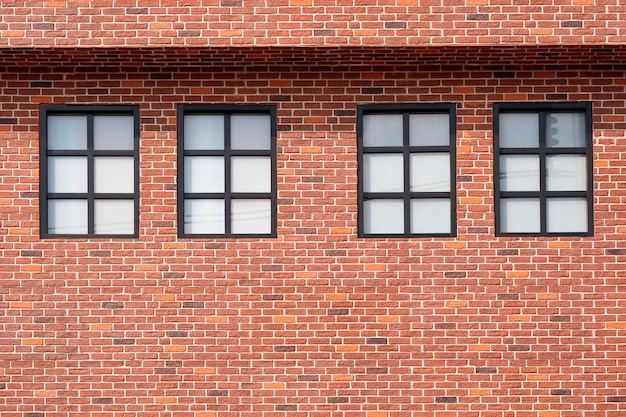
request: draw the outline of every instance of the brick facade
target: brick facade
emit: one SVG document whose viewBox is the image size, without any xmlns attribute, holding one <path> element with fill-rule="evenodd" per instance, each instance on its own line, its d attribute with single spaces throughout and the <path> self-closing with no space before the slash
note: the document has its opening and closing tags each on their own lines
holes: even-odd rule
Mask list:
<svg viewBox="0 0 626 417">
<path fill-rule="evenodd" d="M 3 3 L 0 25 L 0 235 L 0 415 L 9 417 L 122 416 L 230 417 L 239 416 L 454 417 L 619 417 L 626 414 L 626 268 L 625 150 L 626 48 L 621 45 L 626 7 L 614 2 L 575 1 L 522 7 L 492 2 L 400 1 L 375 5 L 323 5 L 317 1 L 290 1 L 290 7 L 223 0 L 214 4 L 194 0 L 158 7 L 149 2 L 39 2 L 38 6 Z M 41 239 L 39 228 L 39 108 L 45 104 L 138 104 L 140 113 L 140 211 L 139 238 Z M 356 108 L 359 103 L 456 103 L 457 238 L 359 238 L 357 232 L 357 169 Z M 594 233 L 591 237 L 496 237 L 494 227 L 493 104 L 501 102 L 581 102 L 593 103 L 593 161 Z M 178 104 L 275 104 L 277 119 L 277 238 L 177 238 L 177 108 Z"/>
</svg>

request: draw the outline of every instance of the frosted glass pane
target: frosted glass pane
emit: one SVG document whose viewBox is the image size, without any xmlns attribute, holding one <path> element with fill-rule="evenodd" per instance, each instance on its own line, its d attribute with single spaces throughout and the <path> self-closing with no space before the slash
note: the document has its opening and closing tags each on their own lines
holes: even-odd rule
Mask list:
<svg viewBox="0 0 626 417">
<path fill-rule="evenodd" d="M 500 226 L 501 232 L 508 233 L 539 233 L 541 229 L 540 222 L 540 203 L 539 199 L 529 198 L 505 198 L 500 200 Z"/>
<path fill-rule="evenodd" d="M 231 115 L 231 149 L 261 150 L 267 150 L 271 149 L 271 119 L 269 115 L 256 114 L 250 115 Z"/>
<path fill-rule="evenodd" d="M 402 154 L 366 154 L 363 156 L 364 160 L 363 179 L 365 192 L 403 192 L 404 188 L 403 156 Z"/>
<path fill-rule="evenodd" d="M 404 234 L 404 204 L 403 200 L 369 200 L 364 202 L 363 212 L 364 230 L 365 234 Z"/>
<path fill-rule="evenodd" d="M 540 188 L 540 177 L 539 173 L 540 167 L 539 155 L 504 155 L 500 157 L 500 187 L 501 191 L 538 191 Z"/>
<path fill-rule="evenodd" d="M 130 157 L 96 157 L 94 160 L 94 168 L 95 174 L 94 181 L 95 193 L 134 193 L 134 158 Z"/>
<path fill-rule="evenodd" d="M 82 115 L 56 115 L 47 117 L 48 150 L 83 150 L 87 149 L 87 117 Z"/>
<path fill-rule="evenodd" d="M 48 233 L 53 234 L 88 234 L 88 209 L 87 200 L 74 200 L 48 200 Z"/>
<path fill-rule="evenodd" d="M 271 234 L 271 200 L 250 200 L 231 200 L 231 233 L 236 234 Z"/>
<path fill-rule="evenodd" d="M 411 146 L 450 146 L 450 116 L 447 114 L 413 114 L 409 116 L 409 141 Z"/>
<path fill-rule="evenodd" d="M 224 200 L 214 200 L 185 200 L 184 207 L 184 233 L 189 234 L 221 234 L 225 233 L 225 205 Z"/>
<path fill-rule="evenodd" d="M 187 150 L 220 150 L 224 149 L 224 115 L 188 115 L 184 117 L 184 148 Z"/>
<path fill-rule="evenodd" d="M 585 114 L 580 112 L 575 113 L 548 113 L 546 120 L 546 147 L 585 147 Z"/>
<path fill-rule="evenodd" d="M 134 117 L 127 115 L 101 115 L 99 116 L 94 116 L 94 148 L 97 150 L 134 150 Z"/>
<path fill-rule="evenodd" d="M 547 157 L 547 191 L 583 191 L 587 189 L 587 181 L 586 156 L 582 155 L 555 155 Z"/>
<path fill-rule="evenodd" d="M 224 158 L 219 156 L 214 157 L 184 157 L 184 192 L 191 193 L 219 193 L 224 192 Z"/>
<path fill-rule="evenodd" d="M 450 192 L 450 157 L 449 153 L 421 153 L 410 155 L 411 192 Z"/>
<path fill-rule="evenodd" d="M 411 233 L 451 233 L 451 220 L 450 199 L 413 199 L 411 202 Z"/>
<path fill-rule="evenodd" d="M 539 117 L 537 113 L 506 113 L 499 115 L 499 146 L 502 148 L 535 148 L 539 146 Z"/>
<path fill-rule="evenodd" d="M 569 232 L 576 233 L 583 233 L 587 232 L 587 224 L 588 220 L 587 213 L 587 201 L 583 198 L 548 198 L 546 207 L 547 213 L 547 231 L 553 233 L 565 233 Z"/>
<path fill-rule="evenodd" d="M 53 193 L 86 193 L 88 190 L 88 182 L 87 157 L 48 157 L 48 192 Z"/>
<path fill-rule="evenodd" d="M 97 234 L 134 234 L 134 200 L 94 200 L 94 232 Z"/>
<path fill-rule="evenodd" d="M 232 192 L 262 192 L 269 193 L 271 190 L 271 159 L 268 157 L 232 157 L 231 162 L 231 169 L 232 173 L 231 182 L 231 188 Z"/>
<path fill-rule="evenodd" d="M 363 146 L 368 147 L 378 147 L 403 146 L 403 114 L 383 114 L 381 115 L 363 115 Z"/>
</svg>

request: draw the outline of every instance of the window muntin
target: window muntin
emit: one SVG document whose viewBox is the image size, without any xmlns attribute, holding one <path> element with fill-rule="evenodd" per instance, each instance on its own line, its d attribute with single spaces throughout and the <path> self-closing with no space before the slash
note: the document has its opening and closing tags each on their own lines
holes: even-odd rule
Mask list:
<svg viewBox="0 0 626 417">
<path fill-rule="evenodd" d="M 138 204 L 139 172 L 138 164 L 139 112 L 137 106 L 42 106 L 40 114 L 40 134 L 41 152 L 40 159 L 41 237 L 138 237 Z"/>
<path fill-rule="evenodd" d="M 359 236 L 366 237 L 443 237 L 456 235 L 455 158 L 455 144 L 456 140 L 455 115 L 456 110 L 454 104 L 436 104 L 432 105 L 358 105 L 357 120 L 359 191 L 359 207 L 358 222 Z"/>
<path fill-rule="evenodd" d="M 179 237 L 276 237 L 276 119 L 274 106 L 237 106 L 181 105 L 178 110 L 178 196 Z"/>
<path fill-rule="evenodd" d="M 590 103 L 502 103 L 494 105 L 494 149 L 496 228 L 496 235 L 529 236 L 587 236 L 593 234 L 592 161 L 592 109 Z"/>
</svg>

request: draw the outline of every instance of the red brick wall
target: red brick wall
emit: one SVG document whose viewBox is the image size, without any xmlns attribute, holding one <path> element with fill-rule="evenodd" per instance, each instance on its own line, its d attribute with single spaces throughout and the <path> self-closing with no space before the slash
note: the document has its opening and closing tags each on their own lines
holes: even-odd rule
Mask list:
<svg viewBox="0 0 626 417">
<path fill-rule="evenodd" d="M 525 48 L 359 49 L 139 50 L 14 50 L 0 57 L 0 413 L 1 417 L 120 416 L 232 417 L 236 416 L 457 417 L 618 417 L 626 415 L 626 229 L 625 48 Z M 594 108 L 594 180 L 595 236 L 587 238 L 495 238 L 493 220 L 492 103 L 506 101 L 592 101 Z M 40 239 L 38 227 L 38 109 L 41 104 L 139 104 L 141 115 L 141 204 L 139 239 Z M 278 238 L 178 239 L 176 235 L 176 104 L 197 103 L 272 103 L 278 106 Z M 363 239 L 356 236 L 357 197 L 355 111 L 357 103 L 443 102 L 457 103 L 458 238 Z"/>
<path fill-rule="evenodd" d="M 3 0 L 0 5 L 0 47 L 48 46 L 134 46 L 189 45 L 193 46 L 240 45 L 373 45 L 529 44 L 621 44 L 626 36 L 626 4 L 619 0 L 535 0 L 531 1 L 487 0 L 178 0 Z"/>
</svg>

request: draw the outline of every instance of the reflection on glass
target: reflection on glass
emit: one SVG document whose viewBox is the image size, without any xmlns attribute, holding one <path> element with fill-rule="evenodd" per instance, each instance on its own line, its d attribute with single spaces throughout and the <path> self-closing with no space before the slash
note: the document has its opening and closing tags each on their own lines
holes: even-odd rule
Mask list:
<svg viewBox="0 0 626 417">
<path fill-rule="evenodd" d="M 373 114 L 363 116 L 363 146 L 368 147 L 378 147 L 403 146 L 403 114 Z"/>
<path fill-rule="evenodd" d="M 450 199 L 411 199 L 411 233 L 421 234 L 434 233 L 451 233 L 451 220 Z"/>
<path fill-rule="evenodd" d="M 224 200 L 218 199 L 208 199 L 204 200 L 185 200 L 184 205 L 184 233 L 189 234 L 221 234 L 225 233 L 225 205 Z"/>
<path fill-rule="evenodd" d="M 539 146 L 539 117 L 537 113 L 500 113 L 499 118 L 499 146 L 502 148 L 535 148 Z"/>
<path fill-rule="evenodd" d="M 87 149 L 87 117 L 82 115 L 52 115 L 47 117 L 47 147 L 51 150 L 83 150 Z"/>
<path fill-rule="evenodd" d="M 546 147 L 572 147 L 585 148 L 585 114 L 582 112 L 568 113 L 548 113 L 546 119 Z"/>
<path fill-rule="evenodd" d="M 224 115 L 186 115 L 184 118 L 184 148 L 187 150 L 220 150 L 224 149 Z"/>
<path fill-rule="evenodd" d="M 504 198 L 500 200 L 500 224 L 501 232 L 506 233 L 539 233 L 541 229 L 540 220 L 540 200 L 535 198 Z"/>
<path fill-rule="evenodd" d="M 88 234 L 88 217 L 87 200 L 79 200 L 75 199 L 67 200 L 54 200 L 48 200 L 48 233 L 53 234 Z"/>
<path fill-rule="evenodd" d="M 410 155 L 410 161 L 411 191 L 418 192 L 446 192 L 450 191 L 450 157 L 449 153 L 418 153 Z"/>
<path fill-rule="evenodd" d="M 241 199 L 231 201 L 231 233 L 236 234 L 271 234 L 271 201 L 268 199 Z"/>
<path fill-rule="evenodd" d="M 271 161 L 270 157 L 232 157 L 231 162 L 231 169 L 232 173 L 231 184 L 231 190 L 234 192 L 257 192 L 266 193 L 271 191 Z"/>
<path fill-rule="evenodd" d="M 94 173 L 95 171 L 94 184 L 96 193 L 134 193 L 134 158 L 130 157 L 96 157 L 94 160 Z"/>
<path fill-rule="evenodd" d="M 123 234 L 128 235 L 134 233 L 134 200 L 97 200 L 94 201 L 94 230 L 95 234 Z"/>
<path fill-rule="evenodd" d="M 586 157 L 583 155 L 552 155 L 547 157 L 547 191 L 585 191 L 587 180 Z"/>
<path fill-rule="evenodd" d="M 364 184 L 362 189 L 366 192 L 402 192 L 404 188 L 404 183 L 403 158 L 402 154 L 366 154 L 362 156 L 364 161 L 363 178 Z"/>
<path fill-rule="evenodd" d="M 271 150 L 271 119 L 269 115 L 259 114 L 235 114 L 231 116 L 231 148 L 237 150 Z"/>
<path fill-rule="evenodd" d="M 588 228 L 587 225 L 587 202 L 585 198 L 548 198 L 546 202 L 547 218 L 547 231 L 551 233 L 586 233 Z"/>
<path fill-rule="evenodd" d="M 364 201 L 363 209 L 364 234 L 404 234 L 404 202 L 401 200 L 388 200 L 377 199 Z"/>
<path fill-rule="evenodd" d="M 87 174 L 87 157 L 48 157 L 48 192 L 53 193 L 85 193 L 88 191 Z"/>
<path fill-rule="evenodd" d="M 450 116 L 446 113 L 444 114 L 411 114 L 409 117 L 409 140 L 410 146 L 450 146 Z"/>
<path fill-rule="evenodd" d="M 189 193 L 217 193 L 224 192 L 224 158 L 220 156 L 210 157 L 184 157 L 184 192 Z"/>
<path fill-rule="evenodd" d="M 539 176 L 540 163 L 538 155 L 502 155 L 500 158 L 500 185 L 501 191 L 538 191 L 540 187 L 540 174 Z"/>
<path fill-rule="evenodd" d="M 97 150 L 134 150 L 134 117 L 129 115 L 99 115 L 94 117 L 94 148 Z"/>
</svg>

